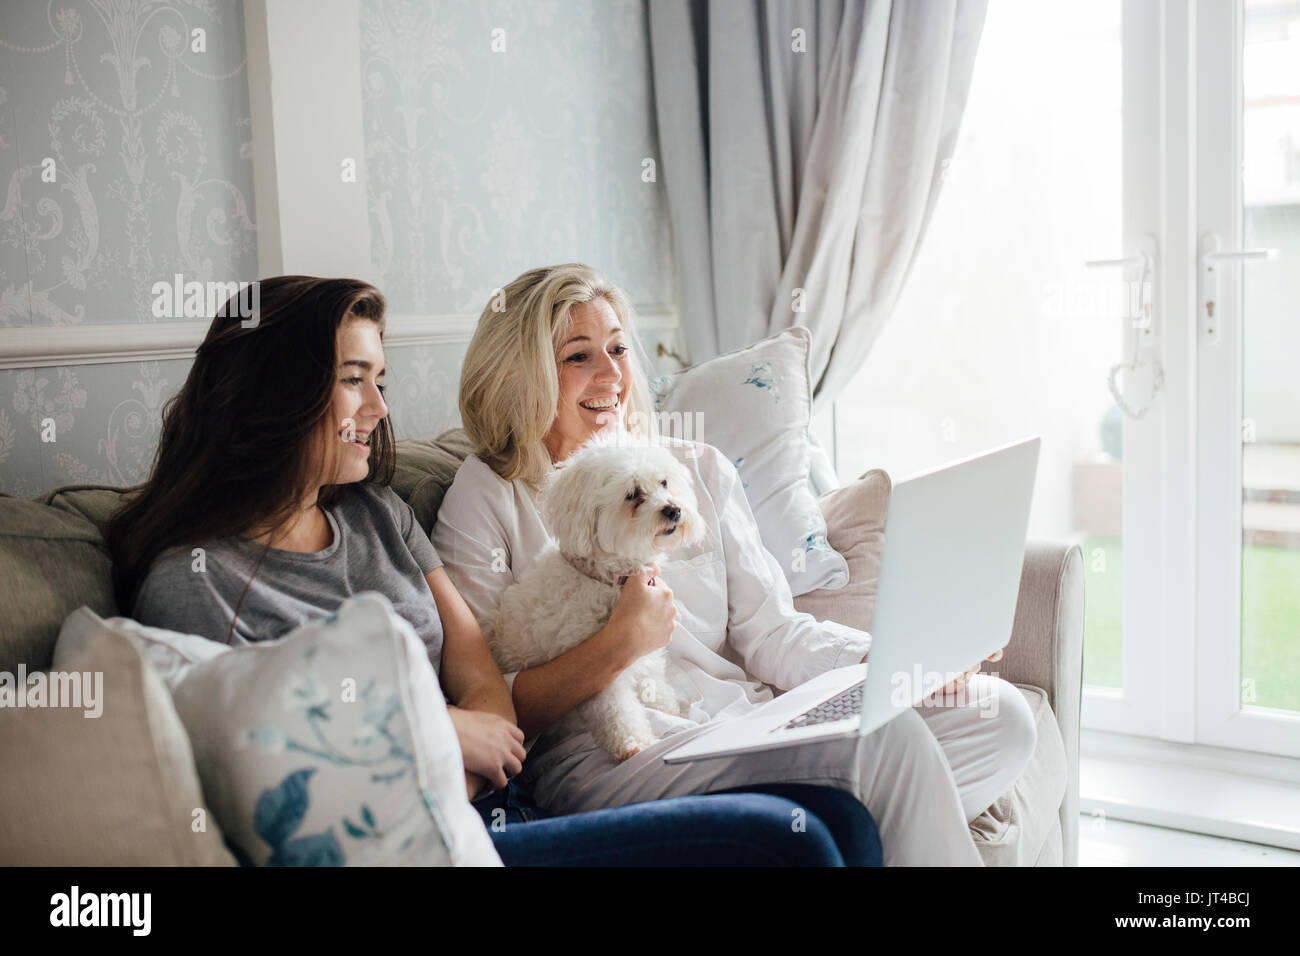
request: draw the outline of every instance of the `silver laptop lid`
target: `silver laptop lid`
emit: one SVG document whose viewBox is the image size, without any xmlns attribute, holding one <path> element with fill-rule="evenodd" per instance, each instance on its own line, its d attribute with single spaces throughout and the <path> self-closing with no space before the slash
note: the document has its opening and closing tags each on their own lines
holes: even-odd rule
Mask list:
<svg viewBox="0 0 1300 956">
<path fill-rule="evenodd" d="M 869 732 L 1009 642 L 1016 606 L 1040 443 L 1037 436 L 905 478 L 893 486 L 888 509 L 877 604 L 875 609 L 861 733 Z M 875 682 L 887 680 L 892 692 L 884 694 Z"/>
</svg>

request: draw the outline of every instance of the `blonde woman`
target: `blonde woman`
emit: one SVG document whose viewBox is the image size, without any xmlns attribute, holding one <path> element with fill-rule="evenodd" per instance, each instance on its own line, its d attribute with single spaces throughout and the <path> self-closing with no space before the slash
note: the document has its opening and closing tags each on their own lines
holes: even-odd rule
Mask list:
<svg viewBox="0 0 1300 956">
<path fill-rule="evenodd" d="M 626 583 L 606 625 L 579 646 L 545 665 L 506 675 L 519 723 L 532 744 L 523 775 L 541 804 L 556 813 L 571 813 L 675 796 L 777 784 L 824 784 L 848 790 L 866 805 L 879 827 L 886 865 L 982 865 L 967 825 L 1011 785 L 1032 754 L 1036 738 L 1031 712 L 1016 688 L 995 677 L 969 672 L 964 706 L 917 706 L 865 737 L 669 766 L 659 756 L 710 722 L 744 713 L 772 697 L 763 684 L 786 690 L 829 669 L 865 660 L 869 634 L 797 612 L 778 562 L 764 548 L 736 471 L 724 455 L 706 444 L 673 441 L 670 446 L 691 474 L 708 531 L 701 545 Z M 633 313 L 624 294 L 585 265 L 569 264 L 531 270 L 510 283 L 482 314 L 463 365 L 460 400 L 463 424 L 478 450 L 464 462 L 442 505 L 432 539 L 454 583 L 490 637 L 502 591 L 533 562 L 550 540 L 538 511 L 539 484 L 547 473 L 601 428 L 632 428 L 648 422 L 647 388 L 634 348 Z M 687 718 L 664 718 L 668 738 L 618 764 L 587 733 L 551 729 L 571 709 L 606 687 L 633 659 L 668 645 L 683 687 L 694 700 Z"/>
</svg>

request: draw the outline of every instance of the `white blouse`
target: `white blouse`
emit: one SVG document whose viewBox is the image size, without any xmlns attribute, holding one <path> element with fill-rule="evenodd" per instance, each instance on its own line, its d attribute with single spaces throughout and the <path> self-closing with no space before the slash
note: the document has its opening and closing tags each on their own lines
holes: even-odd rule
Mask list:
<svg viewBox="0 0 1300 956">
<path fill-rule="evenodd" d="M 675 552 L 659 563 L 662 578 L 672 590 L 680 615 L 669 646 L 669 679 L 691 706 L 686 719 L 652 712 L 652 727 L 659 736 L 744 712 L 773 697 L 772 687 L 784 691 L 834 668 L 861 662 L 870 647 L 870 634 L 835 622 L 822 622 L 794 608 L 788 583 L 775 558 L 765 549 L 735 467 L 714 447 L 696 442 L 662 439 L 692 475 L 700 513 L 708 529 L 697 546 Z M 552 539 L 539 517 L 538 495 L 523 481 L 505 481 L 473 454 L 462 465 L 440 508 L 432 540 L 451 578 L 488 637 L 492 636 L 502 592 L 529 568 Z M 529 752 L 530 771 L 543 771 L 578 750 L 597 746 L 587 733 L 556 739 L 548 733 Z M 515 673 L 504 675 L 512 690 Z"/>
</svg>

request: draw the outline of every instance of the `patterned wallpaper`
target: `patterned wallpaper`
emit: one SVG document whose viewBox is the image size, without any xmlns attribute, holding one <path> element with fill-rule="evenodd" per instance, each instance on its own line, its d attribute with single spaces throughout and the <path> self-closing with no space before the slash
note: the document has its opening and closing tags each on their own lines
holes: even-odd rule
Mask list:
<svg viewBox="0 0 1300 956">
<path fill-rule="evenodd" d="M 453 3 L 424 0 L 361 0 L 362 73 L 368 193 L 372 231 L 372 257 L 396 312 L 478 314 L 496 289 L 531 267 L 567 261 L 586 261 L 626 290 L 635 304 L 643 307 L 674 302 L 665 197 L 657 168 L 652 182 L 643 181 L 644 160 L 657 158 L 644 0 L 495 0 Z"/>
<path fill-rule="evenodd" d="M 98 323 L 154 322 L 152 284 L 177 274 L 200 281 L 256 278 L 256 254 L 242 6 L 238 0 L 55 0 L 0 4 L 0 179 L 5 185 L 0 221 L 0 326 L 59 326 Z M 161 406 L 185 377 L 187 360 L 0 371 L 0 491 L 27 496 L 70 482 L 132 483 L 144 476 L 154 449 Z M 41 421 L 55 422 L 55 442 L 41 441 Z"/>
<path fill-rule="evenodd" d="M 31 498 L 60 485 L 78 483 L 135 484 L 147 476 L 161 421 L 162 404 L 183 384 L 190 362 L 186 358 L 166 361 L 0 370 L 0 493 Z M 406 347 L 388 350 L 387 393 L 394 425 L 400 437 L 432 437 L 458 423 L 457 388 L 464 345 Z M 55 442 L 41 441 L 41 422 L 52 418 L 56 431 Z"/>
<path fill-rule="evenodd" d="M 248 101 L 241 3 L 215 0 L 164 3 L 142 0 L 56 0 L 2 4 L 0 12 L 0 170 L 6 184 L 6 201 L 0 216 L 0 325 L 151 321 L 152 283 L 179 274 L 198 281 L 256 278 Z"/>
<path fill-rule="evenodd" d="M 494 288 L 536 264 L 581 259 L 600 268 L 644 309 L 675 301 L 667 216 L 661 185 L 642 181 L 643 159 L 656 156 L 644 0 L 456 0 L 360 0 L 361 57 L 372 254 L 394 313 L 478 313 Z M 250 131 L 240 0 L 53 0 L 0 6 L 0 178 L 6 189 L 0 214 L 0 327 L 151 320 L 151 283 L 180 271 L 187 280 L 252 279 L 256 274 Z M 0 492 L 28 496 L 73 482 L 135 483 L 147 475 L 164 403 L 185 379 L 189 361 L 177 360 L 0 371 Z M 389 398 L 398 435 L 428 437 L 458 423 L 457 388 L 465 343 L 389 349 Z M 41 442 L 40 422 L 55 420 L 57 441 Z M 202 29 L 205 53 L 192 50 L 193 30 Z M 53 159 L 54 183 L 41 180 L 46 158 Z"/>
</svg>

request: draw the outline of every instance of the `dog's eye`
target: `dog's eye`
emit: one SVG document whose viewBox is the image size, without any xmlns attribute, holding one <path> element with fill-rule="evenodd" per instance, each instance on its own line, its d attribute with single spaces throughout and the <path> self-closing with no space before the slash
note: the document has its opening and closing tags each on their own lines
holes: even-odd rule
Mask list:
<svg viewBox="0 0 1300 956">
<path fill-rule="evenodd" d="M 660 481 L 660 486 L 664 488 L 668 488 L 668 480 L 664 479 Z"/>
<path fill-rule="evenodd" d="M 639 506 L 644 500 L 645 496 L 643 490 L 638 486 L 634 486 L 631 492 L 627 495 L 625 500 L 634 502 L 634 506 Z"/>
</svg>

